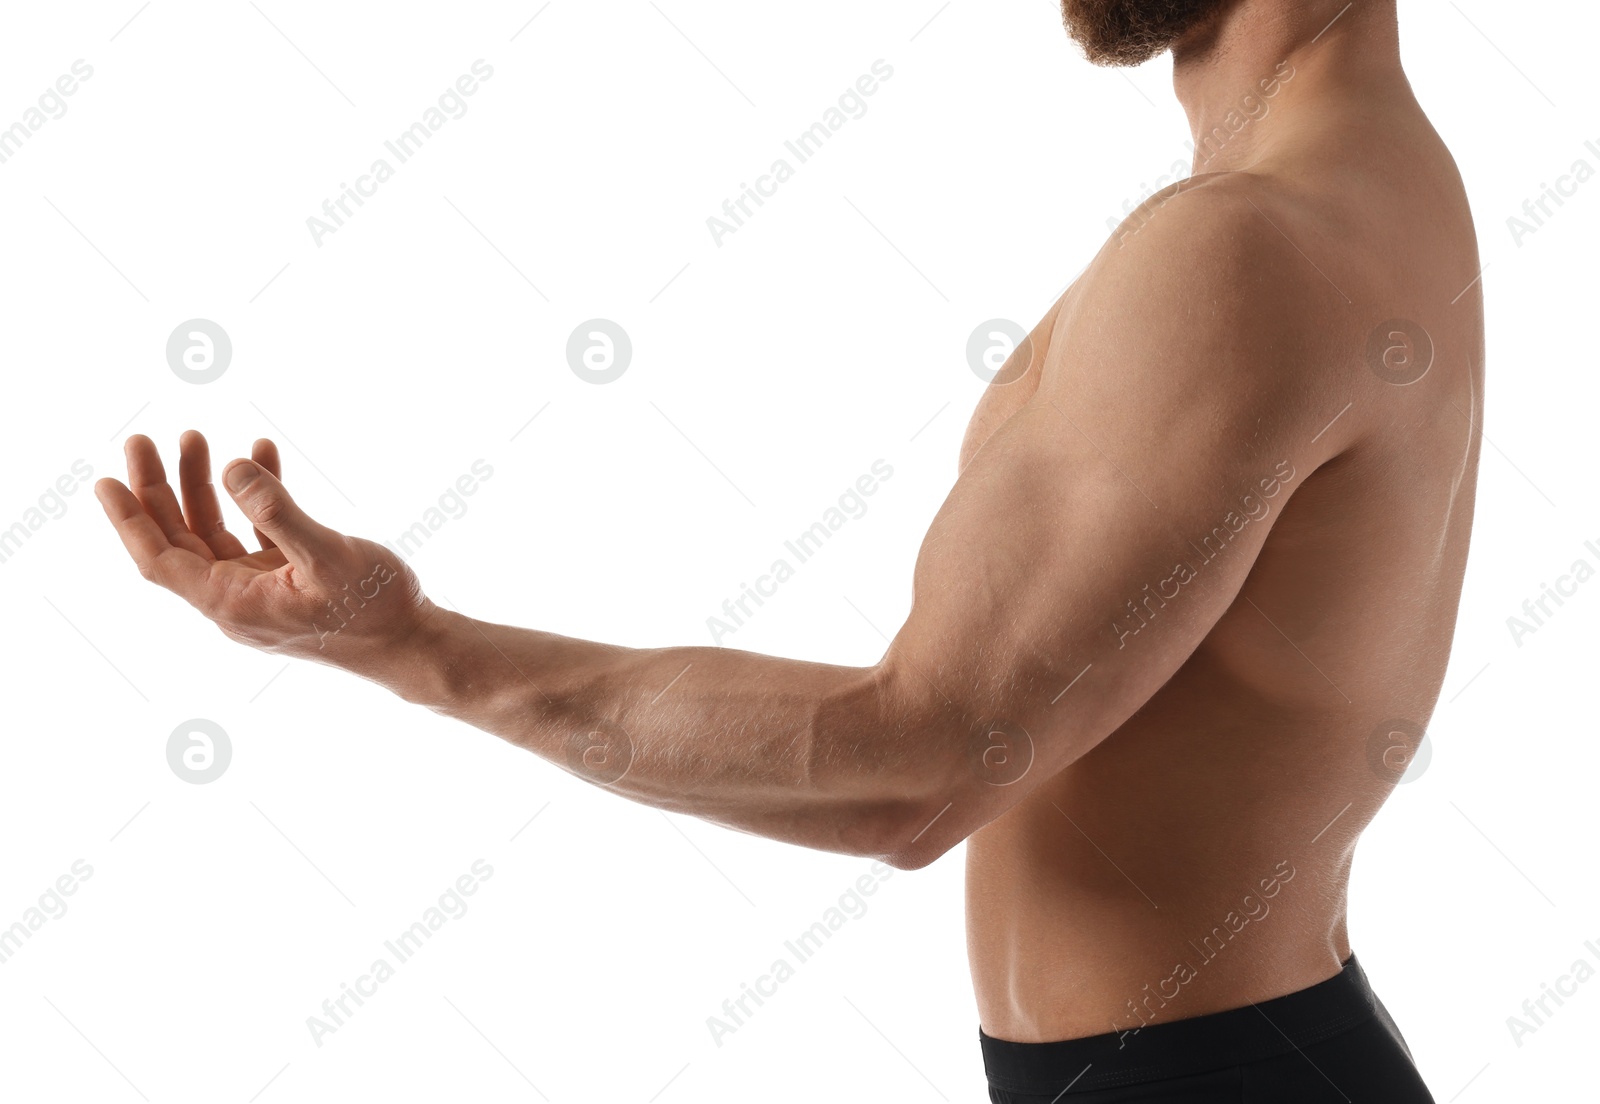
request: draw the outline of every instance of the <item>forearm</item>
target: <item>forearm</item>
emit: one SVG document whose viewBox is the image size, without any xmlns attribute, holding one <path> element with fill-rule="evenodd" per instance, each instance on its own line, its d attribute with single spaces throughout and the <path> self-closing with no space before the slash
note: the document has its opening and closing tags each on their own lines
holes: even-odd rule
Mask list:
<svg viewBox="0 0 1600 1104">
<path fill-rule="evenodd" d="M 440 608 L 411 641 L 360 673 L 385 685 L 404 698 L 502 737 L 597 785 L 647 805 L 702 818 L 724 826 L 816 849 L 895 860 L 903 831 L 929 803 L 918 757 L 904 752 L 908 712 L 875 668 L 841 667 L 710 647 L 629 649 L 480 621 Z"/>
</svg>

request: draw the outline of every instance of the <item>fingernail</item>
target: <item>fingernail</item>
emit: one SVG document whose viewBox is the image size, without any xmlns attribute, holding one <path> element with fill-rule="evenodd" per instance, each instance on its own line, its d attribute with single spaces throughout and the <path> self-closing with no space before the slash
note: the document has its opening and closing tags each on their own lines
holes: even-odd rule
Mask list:
<svg viewBox="0 0 1600 1104">
<path fill-rule="evenodd" d="M 258 473 L 258 469 L 252 462 L 242 461 L 229 468 L 225 478 L 226 485 L 231 492 L 238 493 L 244 490 L 256 477 Z"/>
</svg>

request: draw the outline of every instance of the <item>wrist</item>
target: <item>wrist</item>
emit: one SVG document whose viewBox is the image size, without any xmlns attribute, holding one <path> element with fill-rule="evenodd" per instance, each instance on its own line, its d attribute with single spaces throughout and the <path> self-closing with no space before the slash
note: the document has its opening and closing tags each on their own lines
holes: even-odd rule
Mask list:
<svg viewBox="0 0 1600 1104">
<path fill-rule="evenodd" d="M 526 651 L 526 637 L 538 635 L 479 620 L 429 603 L 429 609 L 404 639 L 390 642 L 377 662 L 380 673 L 357 672 L 380 683 L 406 701 L 465 722 L 533 751 L 535 736 L 549 720 L 550 696 L 533 684 L 527 672 L 536 662 Z M 522 638 L 523 648 L 509 634 Z"/>
<path fill-rule="evenodd" d="M 423 613 L 409 633 L 384 645 L 356 674 L 382 685 L 406 701 L 438 710 L 447 708 L 453 696 L 453 661 L 459 652 L 464 632 L 470 633 L 470 619 L 461 614 L 429 602 L 429 609 Z"/>
</svg>

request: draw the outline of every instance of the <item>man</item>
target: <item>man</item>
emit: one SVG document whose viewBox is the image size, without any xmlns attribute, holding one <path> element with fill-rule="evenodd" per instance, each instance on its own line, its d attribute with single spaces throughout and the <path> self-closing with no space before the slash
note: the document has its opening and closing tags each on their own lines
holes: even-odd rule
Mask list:
<svg viewBox="0 0 1600 1104">
<path fill-rule="evenodd" d="M 1414 100 L 1398 60 L 1395 0 L 1064 0 L 1065 24 L 1096 63 L 1137 63 L 1171 48 L 1176 89 L 1195 134 L 1195 174 L 1140 205 L 1019 347 L 977 406 L 962 452 L 960 477 L 933 522 L 915 568 L 913 610 L 878 664 L 854 669 L 708 647 L 633 650 L 478 621 L 431 603 L 414 574 L 384 547 L 317 524 L 288 497 L 270 441 L 226 467 L 222 480 L 263 543 L 253 554 L 224 529 L 204 439 L 192 430 L 180 441 L 181 508 L 149 439 L 128 440 L 130 486 L 104 478 L 95 490 L 143 575 L 184 597 L 235 639 L 272 652 L 331 663 L 498 735 L 630 799 L 791 843 L 921 868 L 966 840 L 970 957 L 992 1101 L 1431 1101 L 1400 1035 L 1352 956 L 1344 906 L 1354 844 L 1417 748 L 1445 670 L 1468 546 L 1484 395 L 1479 263 L 1466 199 L 1451 158 Z"/>
</svg>

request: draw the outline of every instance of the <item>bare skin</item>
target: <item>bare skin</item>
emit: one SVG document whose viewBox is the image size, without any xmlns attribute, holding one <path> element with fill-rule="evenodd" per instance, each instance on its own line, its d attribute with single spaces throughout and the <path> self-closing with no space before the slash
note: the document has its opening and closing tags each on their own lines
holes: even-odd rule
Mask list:
<svg viewBox="0 0 1600 1104">
<path fill-rule="evenodd" d="M 969 950 L 982 1027 L 996 1038 L 1037 1041 L 1097 1034 L 1259 1002 L 1330 978 L 1350 951 L 1344 904 L 1355 840 L 1389 793 L 1416 739 L 1393 719 L 1425 727 L 1443 680 L 1467 550 L 1484 402 L 1479 264 L 1466 200 L 1451 159 L 1414 101 L 1397 63 L 1393 7 L 1243 1 L 1176 51 L 1175 82 L 1207 159 L 1190 180 L 1151 199 L 1096 256 L 982 398 L 968 431 L 958 480 L 932 524 L 915 567 L 913 609 L 879 663 L 864 668 L 808 663 L 720 648 L 628 649 L 475 620 L 431 603 L 415 575 L 383 546 L 339 533 L 308 518 L 286 492 L 270 441 L 226 468 L 223 481 L 266 545 L 254 554 L 224 530 L 203 437 L 191 430 L 180 443 L 181 508 L 149 438 L 128 439 L 129 485 L 103 478 L 95 491 L 142 574 L 186 599 L 234 639 L 268 651 L 336 665 L 499 736 L 626 798 L 778 840 L 918 869 L 966 840 Z M 1226 114 L 1276 75 L 1270 111 L 1234 130 Z"/>
<path fill-rule="evenodd" d="M 1344 906 L 1356 838 L 1391 791 L 1433 709 L 1449 655 L 1473 509 L 1484 391 L 1481 300 L 1467 285 L 1479 271 L 1473 227 L 1453 161 L 1410 94 L 1395 56 L 1394 7 L 1353 11 L 1308 45 L 1343 3 L 1288 14 L 1281 6 L 1242 4 L 1206 39 L 1176 53 L 1175 80 L 1197 135 L 1194 186 L 1238 188 L 1330 278 L 1294 305 L 1330 353 L 1309 369 L 1339 382 L 1352 405 L 1334 426 L 1341 448 L 1314 470 L 1300 447 L 1287 453 L 1301 474 L 1237 596 L 1172 679 L 1113 735 L 967 841 L 968 948 L 985 1031 L 1018 1042 L 1070 1038 L 1224 1010 L 1291 992 L 1335 975 L 1351 950 Z M 1033 372 L 1009 365 L 981 403 L 962 451 L 965 465 L 1055 367 L 1050 350 L 1072 330 L 1104 253 L 1036 330 Z M 1433 365 L 1421 380 L 1401 386 L 1339 364 L 1387 316 L 1418 321 L 1434 341 Z M 1270 113 L 1232 135 L 1221 120 L 1258 76 L 1281 76 L 1285 60 L 1293 73 L 1273 96 Z M 1123 226 L 1144 235 L 1181 203 L 1158 204 L 1166 193 Z M 1222 125 L 1226 143 L 1203 144 Z"/>
</svg>

